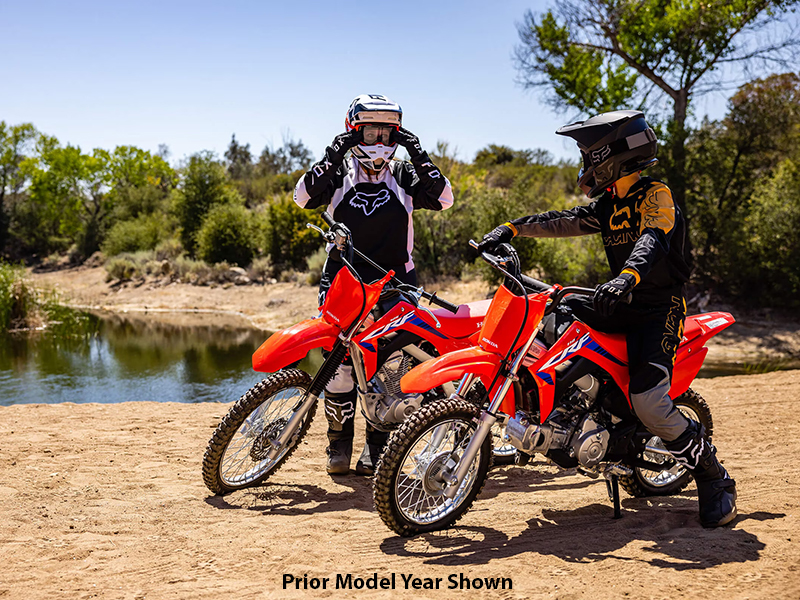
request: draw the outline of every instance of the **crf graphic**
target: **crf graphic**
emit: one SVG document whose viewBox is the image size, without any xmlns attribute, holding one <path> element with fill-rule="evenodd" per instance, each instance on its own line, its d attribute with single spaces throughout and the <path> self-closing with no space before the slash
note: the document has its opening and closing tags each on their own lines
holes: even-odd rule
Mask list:
<svg viewBox="0 0 800 600">
<path fill-rule="evenodd" d="M 625 228 L 630 228 L 629 220 L 631 217 L 631 212 L 630 207 L 627 206 L 617 209 L 615 204 L 615 211 L 611 216 L 609 220 L 609 226 L 612 231 L 616 231 Z"/>
<path fill-rule="evenodd" d="M 390 200 L 391 197 L 388 189 L 383 189 L 373 193 L 368 193 L 361 191 L 356 191 L 349 201 L 350 205 L 357 208 L 361 208 L 364 212 L 366 216 L 370 216 L 378 208 Z"/>
</svg>

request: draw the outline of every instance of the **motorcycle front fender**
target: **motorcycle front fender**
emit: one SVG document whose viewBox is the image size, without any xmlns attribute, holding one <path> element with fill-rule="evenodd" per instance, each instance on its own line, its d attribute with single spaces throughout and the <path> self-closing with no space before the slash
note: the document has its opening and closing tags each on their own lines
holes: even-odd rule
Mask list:
<svg viewBox="0 0 800 600">
<path fill-rule="evenodd" d="M 419 365 L 407 373 L 401 380 L 401 390 L 405 393 L 422 393 L 448 382 L 460 379 L 465 373 L 471 373 L 480 377 L 485 382 L 489 383 L 499 368 L 501 357 L 485 351 L 478 347 L 471 347 L 452 352 Z"/>
<path fill-rule="evenodd" d="M 339 326 L 328 323 L 321 318 L 305 320 L 291 327 L 275 333 L 260 346 L 252 356 L 253 370 L 260 372 L 275 372 L 303 358 L 313 349 L 320 348 L 331 350 L 341 330 Z"/>
<path fill-rule="evenodd" d="M 501 356 L 486 351 L 477 346 L 454 351 L 437 358 L 424 362 L 407 373 L 401 380 L 401 390 L 405 393 L 423 393 L 438 386 L 461 379 L 465 374 L 469 373 L 478 376 L 487 388 L 491 384 L 500 367 Z M 506 394 L 498 410 L 512 417 L 515 413 L 515 397 L 512 387 Z M 501 376 L 490 391 L 491 399 L 504 382 Z"/>
</svg>

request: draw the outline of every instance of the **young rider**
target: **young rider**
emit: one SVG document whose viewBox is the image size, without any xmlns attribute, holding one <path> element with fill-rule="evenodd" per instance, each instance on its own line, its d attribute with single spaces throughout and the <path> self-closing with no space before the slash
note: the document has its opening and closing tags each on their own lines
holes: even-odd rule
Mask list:
<svg viewBox="0 0 800 600">
<path fill-rule="evenodd" d="M 716 458 L 716 450 L 704 437 L 703 427 L 677 410 L 668 394 L 676 352 L 681 339 L 686 310 L 683 287 L 690 275 L 684 219 L 667 186 L 655 179 L 639 176 L 642 170 L 656 163 L 656 137 L 640 111 L 625 110 L 606 113 L 561 128 L 555 133 L 573 138 L 581 151 L 583 166 L 578 177 L 578 185 L 593 202 L 564 211 L 551 211 L 517 219 L 499 226 L 485 236 L 479 247 L 484 252 L 516 236 L 535 237 L 564 237 L 600 233 L 614 278 L 597 288 L 592 304 L 572 301 L 570 306 L 576 317 L 600 331 L 626 333 L 630 375 L 630 400 L 637 416 L 650 432 L 660 437 L 674 457 L 692 473 L 697 483 L 701 524 L 707 527 L 725 525 L 736 517 L 736 484 Z M 632 292 L 632 303 L 619 303 Z"/>
<path fill-rule="evenodd" d="M 327 212 L 350 229 L 355 247 L 386 270 L 394 270 L 401 281 L 416 286 L 416 275 L 412 258 L 413 242 L 412 212 L 416 209 L 444 210 L 453 205 L 451 184 L 431 161 L 415 135 L 402 128 L 402 108 L 383 95 L 360 95 L 351 102 L 345 121 L 345 132 L 337 136 L 325 151 L 323 158 L 301 177 L 295 188 L 294 199 L 299 206 L 309 209 L 327 205 Z M 354 432 L 354 420 L 357 395 L 350 366 L 342 366 L 325 391 L 325 412 L 328 424 L 327 472 L 333 474 L 348 474 L 350 465 Z M 388 435 L 367 425 L 366 445 L 356 465 L 356 474 L 371 475 Z M 319 302 L 321 306 L 335 275 L 343 266 L 339 250 L 329 246 L 320 284 Z M 365 282 L 374 281 L 383 275 L 357 258 L 353 264 Z M 410 162 L 392 160 L 399 144 L 409 153 Z"/>
</svg>

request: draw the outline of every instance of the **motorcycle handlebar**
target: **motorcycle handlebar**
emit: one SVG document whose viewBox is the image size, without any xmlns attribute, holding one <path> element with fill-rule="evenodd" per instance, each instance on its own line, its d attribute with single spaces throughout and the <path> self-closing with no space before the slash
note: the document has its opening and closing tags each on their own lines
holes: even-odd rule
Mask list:
<svg viewBox="0 0 800 600">
<path fill-rule="evenodd" d="M 330 227 L 334 226 L 336 222 L 335 221 L 331 215 L 326 211 L 325 211 L 321 213 L 321 217 Z"/>
<path fill-rule="evenodd" d="M 459 306 L 438 297 L 436 292 L 432 293 L 423 292 L 423 296 L 430 301 L 430 303 L 434 304 L 449 311 L 454 314 L 458 312 Z"/>
</svg>

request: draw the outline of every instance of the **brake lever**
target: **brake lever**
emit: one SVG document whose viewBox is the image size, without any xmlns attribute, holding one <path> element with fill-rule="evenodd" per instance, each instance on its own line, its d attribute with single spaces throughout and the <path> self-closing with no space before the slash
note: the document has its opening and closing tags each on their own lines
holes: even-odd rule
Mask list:
<svg viewBox="0 0 800 600">
<path fill-rule="evenodd" d="M 419 299 L 417 307 L 425 312 L 430 315 L 435 322 L 437 330 L 441 328 L 441 323 L 433 312 L 428 308 L 422 305 L 421 301 L 423 289 L 422 287 L 418 288 L 419 295 Z"/>
<path fill-rule="evenodd" d="M 307 228 L 310 228 L 318 232 L 325 240 L 329 242 L 333 242 L 333 234 L 330 232 L 326 232 L 319 227 L 311 223 L 307 223 Z"/>
</svg>

